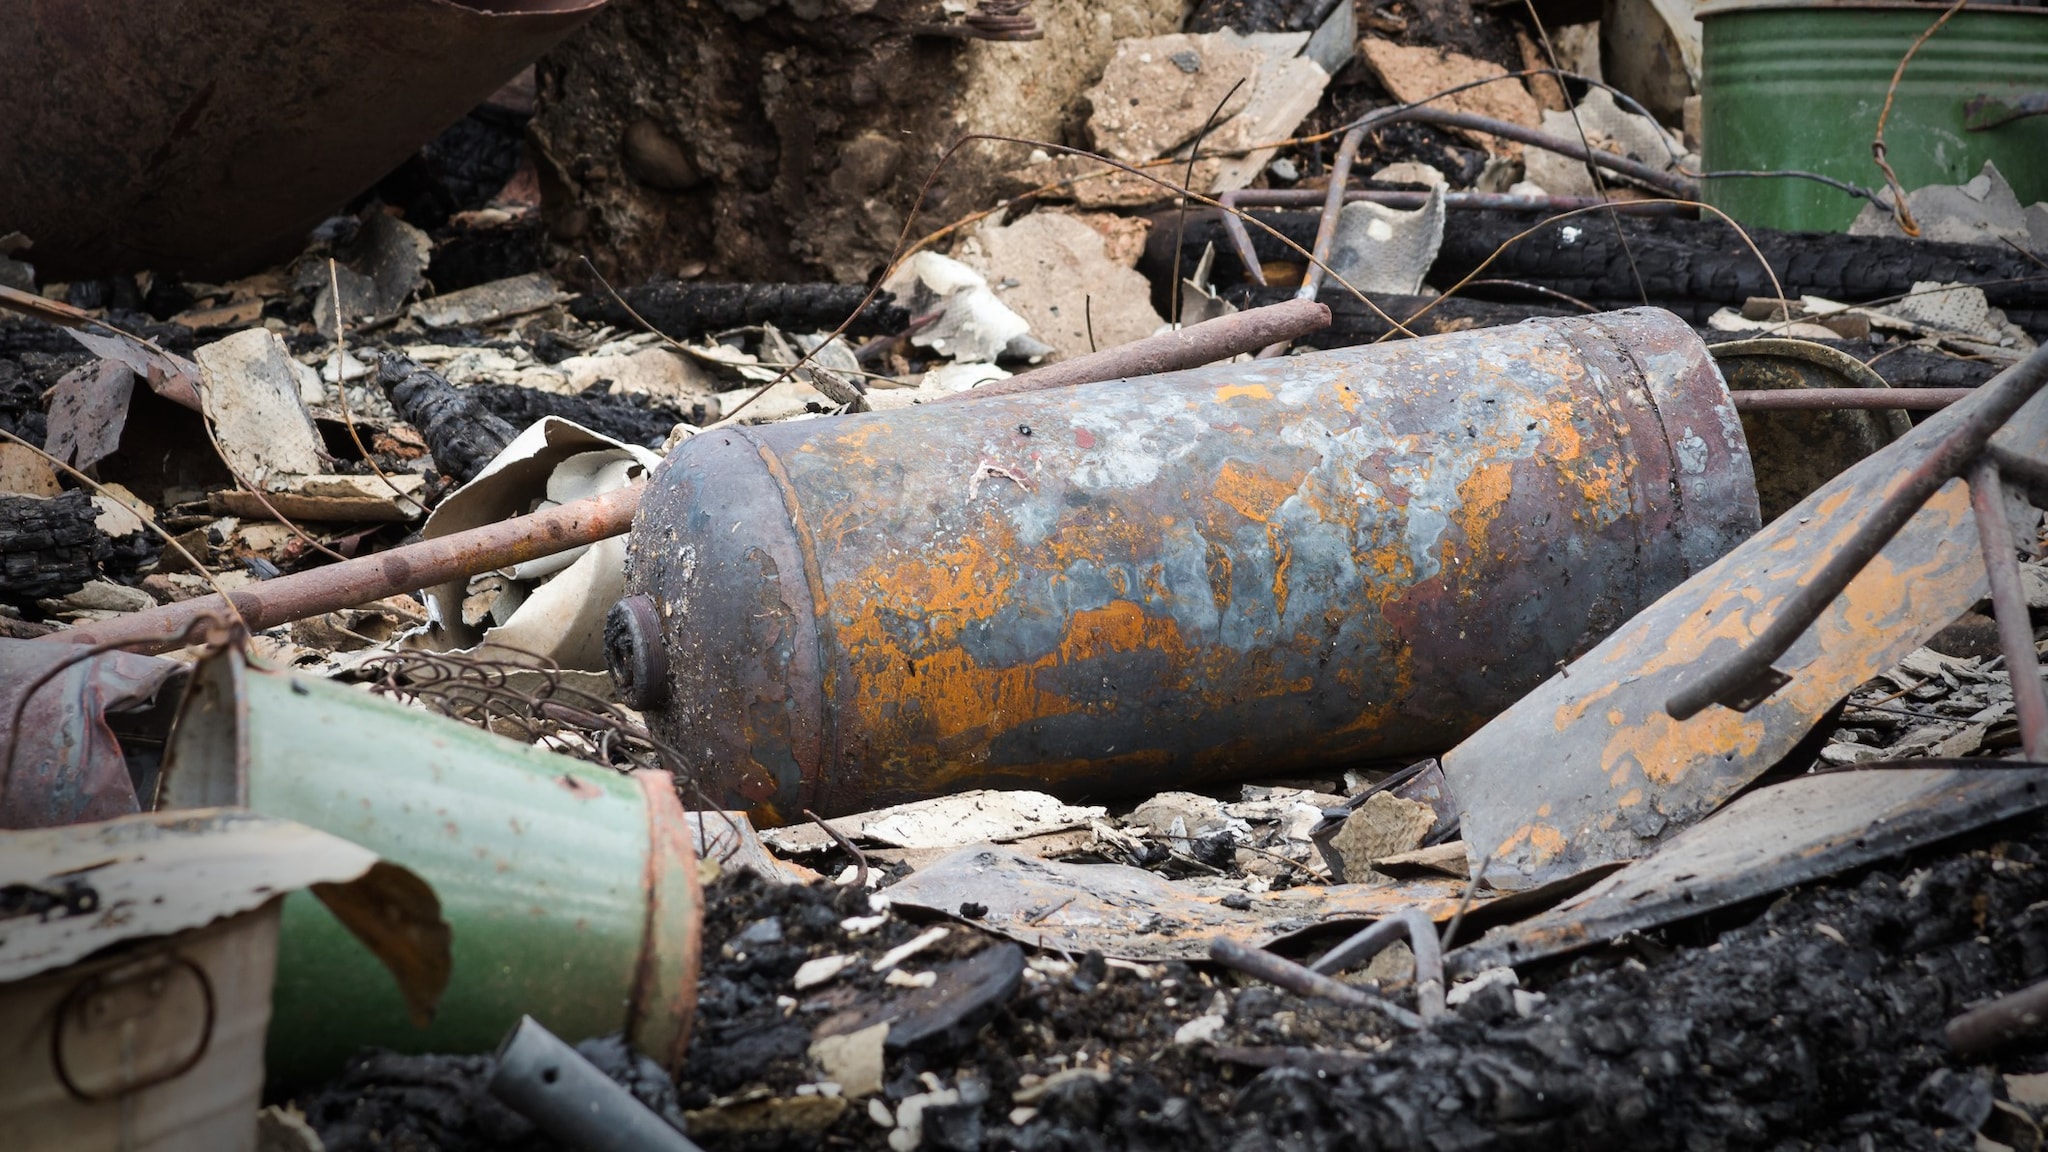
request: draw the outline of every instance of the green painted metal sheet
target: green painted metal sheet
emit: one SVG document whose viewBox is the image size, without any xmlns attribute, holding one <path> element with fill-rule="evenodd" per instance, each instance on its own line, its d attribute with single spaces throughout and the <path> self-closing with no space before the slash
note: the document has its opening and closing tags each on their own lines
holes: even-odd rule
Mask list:
<svg viewBox="0 0 2048 1152">
<path fill-rule="evenodd" d="M 271 672 L 221 659 L 202 667 L 175 734 L 166 779 L 167 798 L 189 802 L 233 787 L 250 808 L 334 833 L 410 868 L 433 885 L 452 930 L 452 977 L 434 1022 L 424 1029 L 411 1022 L 394 982 L 362 945 L 309 893 L 286 898 L 268 1060 L 273 1086 L 332 1075 L 365 1044 L 416 1052 L 487 1052 L 524 1013 L 571 1041 L 638 1026 L 664 1064 L 679 1047 L 664 1034 L 680 1026 L 669 1007 L 634 1004 L 645 969 L 681 955 L 694 1000 L 697 906 L 674 893 L 695 883 L 654 883 L 678 862 L 665 859 L 651 869 L 649 793 L 646 783 L 329 682 Z"/>
<path fill-rule="evenodd" d="M 1703 11 L 1703 159 L 1707 170 L 1804 169 L 1877 190 L 1884 186 L 1870 147 L 1891 76 L 1911 43 L 1940 16 L 1940 5 L 1882 4 L 1719 6 Z M 2048 116 L 2017 120 L 1985 132 L 1965 131 L 1963 103 L 1981 93 L 2005 99 L 2048 89 L 2048 10 L 1970 7 L 1959 13 L 1919 49 L 1899 86 L 1886 131 L 1888 156 L 1907 191 L 1930 184 L 1960 184 L 1975 177 L 1986 160 L 1994 160 L 2024 204 L 2048 198 Z M 1719 179 L 1706 182 L 1705 199 L 1745 224 L 1788 230 L 1845 231 L 1865 201 L 1813 181 L 1789 179 Z"/>
</svg>

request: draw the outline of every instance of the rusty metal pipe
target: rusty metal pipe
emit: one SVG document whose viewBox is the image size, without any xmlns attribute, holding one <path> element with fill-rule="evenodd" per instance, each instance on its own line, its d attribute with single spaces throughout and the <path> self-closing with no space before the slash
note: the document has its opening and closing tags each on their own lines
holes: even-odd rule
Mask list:
<svg viewBox="0 0 2048 1152">
<path fill-rule="evenodd" d="M 1748 711 L 1791 681 L 1788 675 L 1772 667 L 1936 492 L 1972 465 L 1998 430 L 2048 382 L 2048 348 L 2041 348 L 1972 391 L 1968 412 L 1955 430 L 1932 448 L 1893 488 L 1812 579 L 1787 597 L 1764 630 L 1745 646 L 1673 693 L 1665 705 L 1670 717 L 1684 722 L 1716 702 L 1737 711 Z"/>
<path fill-rule="evenodd" d="M 1667 201 L 1615 201 L 1592 197 L 1560 196 L 1526 196 L 1502 193 L 1448 192 L 1443 197 L 1447 210 L 1477 210 L 1566 212 L 1603 205 L 1634 215 L 1675 215 L 1691 210 Z M 1256 207 L 1300 207 L 1325 203 L 1327 192 L 1321 189 L 1237 189 L 1217 194 L 1220 222 L 1248 276 L 1261 287 L 1267 283 L 1248 231 L 1235 210 Z M 1419 208 L 1427 201 L 1428 193 L 1352 188 L 1344 192 L 1344 203 L 1369 202 L 1405 209 Z"/>
<path fill-rule="evenodd" d="M 1257 350 L 1276 341 L 1289 341 L 1326 328 L 1332 319 L 1329 307 L 1312 300 L 1293 299 L 1220 317 L 1030 371 L 944 398 L 937 403 L 994 396 L 1013 395 L 1092 382 L 1150 375 L 1198 367 Z"/>
<path fill-rule="evenodd" d="M 176 647 L 187 626 L 201 615 L 232 619 L 229 602 L 254 631 L 546 556 L 627 532 L 644 488 L 635 484 L 604 495 L 470 530 L 250 585 L 231 591 L 226 600 L 217 594 L 163 606 L 56 633 L 44 639 L 87 644 L 114 644 L 132 651 L 155 653 Z"/>
<path fill-rule="evenodd" d="M 1295 296 L 1298 301 L 1315 301 L 1327 273 L 1327 262 L 1333 249 L 1338 221 L 1345 198 L 1346 185 L 1358 151 L 1368 131 L 1362 126 L 1350 130 L 1342 139 L 1329 175 L 1329 181 L 1312 249 L 1312 258 Z M 1281 340 L 1268 344 L 1256 354 L 1262 359 L 1275 357 L 1285 353 L 1291 341 Z"/>
<path fill-rule="evenodd" d="M 1625 156 L 1597 149 L 1589 150 L 1577 140 L 1554 135 L 1505 120 L 1429 106 L 1417 106 L 1374 120 L 1374 127 L 1405 121 L 1416 121 L 1443 127 L 1461 128 L 1518 142 L 1596 165 L 1678 199 L 1697 200 L 1699 191 L 1697 182 L 1648 165 Z"/>
<path fill-rule="evenodd" d="M 2038 762 L 2048 758 L 2048 689 L 2043 686 L 2029 610 L 2005 508 L 2004 492 L 1998 465 L 1986 455 L 1972 467 L 1969 476 L 1972 504 L 1983 553 L 1997 630 L 2006 661 L 2023 748 L 2028 759 Z"/>
<path fill-rule="evenodd" d="M 1418 910 L 1410 909 L 1399 914 L 1381 919 L 1337 945 L 1308 967 L 1310 971 L 1330 976 L 1369 961 L 1404 936 L 1409 941 L 1414 967 L 1418 1009 L 1422 1020 L 1428 1024 L 1442 1017 L 1446 1010 L 1446 990 L 1442 949 L 1434 923 Z"/>
<path fill-rule="evenodd" d="M 1209 954 L 1213 962 L 1262 980 L 1305 997 L 1324 999 L 1349 1006 L 1377 1010 L 1395 1023 L 1410 1030 L 1419 1030 L 1427 1024 L 1423 1018 L 1363 989 L 1307 968 L 1269 952 L 1246 946 L 1228 938 L 1219 937 L 1210 941 Z"/>
<path fill-rule="evenodd" d="M 1799 389 L 1737 390 L 1730 393 L 1737 411 L 1803 411 L 1882 410 L 1935 411 L 1964 400 L 1976 392 L 1975 388 L 1917 389 L 1812 388 Z"/>
<path fill-rule="evenodd" d="M 2042 981 L 1958 1015 L 1950 1021 L 1943 1032 L 1948 1047 L 1959 1056 L 1971 1060 L 1994 1053 L 2011 1044 L 2040 1036 L 2048 1027 L 2048 981 Z"/>
<path fill-rule="evenodd" d="M 685 442 L 654 474 L 635 527 L 611 668 L 639 687 L 655 667 L 640 648 L 666 652 L 668 677 L 643 687 L 649 729 L 702 764 L 707 793 L 768 823 L 839 814 L 975 787 L 1032 787 L 1077 796 L 1182 788 L 1448 747 L 1758 527 L 1757 497 L 1739 422 L 1704 343 L 1670 312 L 1641 308 L 944 405 L 708 432 Z"/>
<path fill-rule="evenodd" d="M 644 487 L 636 485 L 599 497 L 288 576 L 236 590 L 228 597 L 254 631 L 544 557 L 628 532 Z M 1145 339 L 1002 382 L 1027 385 L 1002 391 L 1024 392 L 1201 364 L 1239 354 L 1277 337 L 1291 338 L 1328 326 L 1328 307 L 1312 302 L 1290 301 L 1194 325 L 1182 331 Z M 175 648 L 189 623 L 204 615 L 228 618 L 227 601 L 214 594 L 51 634 L 50 639 L 86 644 L 114 643 L 128 650 L 153 653 Z M 992 386 L 962 396 L 998 394 Z"/>
</svg>

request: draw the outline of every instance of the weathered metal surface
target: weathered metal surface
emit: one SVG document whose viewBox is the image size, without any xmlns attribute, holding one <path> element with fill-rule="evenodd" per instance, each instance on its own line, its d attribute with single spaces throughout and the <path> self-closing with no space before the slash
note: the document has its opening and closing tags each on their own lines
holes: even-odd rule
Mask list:
<svg viewBox="0 0 2048 1152">
<path fill-rule="evenodd" d="M 1089 385 L 1026 396 L 709 433 L 690 439 L 656 473 L 635 526 L 627 589 L 655 598 L 674 676 L 668 699 L 647 711 L 651 728 L 699 765 L 707 792 L 772 824 L 810 808 L 831 815 L 975 787 L 1030 787 L 1070 795 L 1132 793 L 1446 747 L 1571 657 L 1755 529 L 1757 512 L 1740 428 L 1703 344 L 1670 313 L 1645 309 Z"/>
<path fill-rule="evenodd" d="M 181 675 L 185 667 L 175 662 L 117 652 L 102 653 L 81 659 L 78 647 L 0 638 L 0 829 L 38 828 L 105 820 L 137 812 L 139 806 L 128 764 L 106 715 L 149 704 L 172 678 Z M 22 696 L 33 688 L 24 708 Z"/>
<path fill-rule="evenodd" d="M 1804 340 L 1762 338 L 1713 345 L 1712 354 L 1737 403 L 1754 465 L 1763 520 L 1770 521 L 1859 460 L 1910 431 L 1913 423 L 1904 411 L 1755 411 L 1744 408 L 1740 394 L 1751 391 L 1783 392 L 1808 389 L 1894 391 L 1873 369 L 1838 349 Z"/>
<path fill-rule="evenodd" d="M 1224 938 L 1258 949 L 1306 932 L 1382 919 L 1411 910 L 1438 923 L 1455 915 L 1468 884 L 1447 878 L 1384 884 L 1306 885 L 1259 894 L 1245 910 L 1228 907 L 1222 901 L 1242 891 L 1174 883 L 1144 869 L 1114 864 L 1074 864 L 1040 859 L 996 844 L 966 847 L 912 873 L 887 890 L 892 905 L 954 916 L 965 902 L 979 903 L 988 910 L 973 923 L 1031 946 L 1141 961 L 1206 959 L 1212 938 Z M 1472 907 L 1484 907 L 1490 896 L 1480 891 Z"/>
<path fill-rule="evenodd" d="M 1873 768 L 1813 774 L 1753 792 L 1662 844 L 1648 856 L 1611 875 L 1568 904 L 1525 921 L 1495 930 L 1449 956 L 1454 973 L 1550 958 L 1676 922 L 1869 864 L 2009 817 L 2048 807 L 2048 767 L 2015 766 L 2011 761 L 1928 760 Z"/>
<path fill-rule="evenodd" d="M 13 172 L 37 176 L 0 182 L 0 219 L 33 239 L 32 259 L 45 274 L 61 279 L 142 270 L 220 277 L 236 275 L 299 252 L 311 227 L 385 174 L 602 7 L 603 0 L 362 0 L 340 5 L 318 0 L 221 0 L 137 5 L 128 0 L 5 0 L 0 5 L 0 76 L 13 78 L 10 114 L 0 122 L 0 152 Z"/>
<path fill-rule="evenodd" d="M 1977 396 L 1944 410 L 1818 490 L 1729 555 L 1674 590 L 1442 758 L 1472 855 L 1490 857 L 1487 881 L 1503 888 L 1531 887 L 1605 864 L 1635 859 L 1716 809 L 1789 752 L 1834 705 L 1860 684 L 1895 664 L 1985 595 L 1984 569 L 1966 486 L 1958 479 L 1941 487 L 1776 662 L 1796 674 L 1787 685 L 1747 712 L 1712 705 L 1681 722 L 1665 709 L 1673 694 L 1757 637 L 1881 508 L 1886 496 L 1910 484 L 1916 463 L 1970 419 L 1987 396 L 1988 383 Z M 1993 443 L 2036 456 L 2048 442 L 2048 396 L 2035 396 Z"/>
<path fill-rule="evenodd" d="M 2024 5 L 1969 4 L 1918 47 L 1901 76 L 1901 61 L 1941 14 L 1918 3 L 1765 3 L 1724 1 L 1701 6 L 1703 171 L 1799 169 L 1866 186 L 1880 178 L 1870 150 L 1881 113 L 1888 108 L 1887 157 L 1905 189 L 1967 183 L 1993 160 L 2024 205 L 2048 196 L 2048 121 L 2027 118 L 1984 133 L 1967 130 L 1966 101 L 1981 94 L 2010 98 L 2048 86 L 2048 12 Z M 1801 179 L 1708 179 L 1704 198 L 1746 225 L 1792 231 L 1846 231 L 1866 202 L 1814 181 Z"/>
<path fill-rule="evenodd" d="M 2015 554 L 2017 549 L 1998 465 L 1986 455 L 1967 474 L 2002 653 L 2005 658 L 2021 740 L 2021 754 L 2030 760 L 2048 762 L 2048 688 L 2044 688 L 2029 604 Z M 2027 524 L 2027 536 L 2032 537 L 2033 524 Z"/>
<path fill-rule="evenodd" d="M 631 1044 L 673 1070 L 678 1067 L 692 1012 L 701 913 L 690 830 L 664 772 L 625 777 L 336 684 L 260 669 L 229 652 L 202 662 L 178 721 L 164 769 L 164 807 L 235 803 L 325 829 L 410 868 L 434 886 L 452 930 L 452 979 L 432 1027 L 416 1027 L 400 997 L 327 911 L 302 896 L 285 901 L 270 1054 L 272 1084 L 294 1084 L 333 1074 L 361 1045 L 372 1044 L 404 1051 L 489 1052 L 524 1012 L 577 1041 L 624 1028 Z"/>
</svg>

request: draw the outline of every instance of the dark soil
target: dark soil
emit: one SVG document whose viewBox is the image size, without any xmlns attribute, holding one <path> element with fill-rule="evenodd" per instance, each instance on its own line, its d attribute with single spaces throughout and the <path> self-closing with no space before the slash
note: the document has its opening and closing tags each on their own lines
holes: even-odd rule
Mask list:
<svg viewBox="0 0 2048 1152">
<path fill-rule="evenodd" d="M 2002 1085 L 1993 1070 L 1955 1061 L 1940 1043 L 1940 1027 L 1965 1006 L 2048 975 L 2048 832 L 2034 825 L 2002 838 L 1791 894 L 1713 931 L 1696 922 L 1525 980 L 1522 1015 L 1509 988 L 1484 989 L 1428 1033 L 1392 1035 L 1376 1013 L 1329 1005 L 1176 963 L 1137 972 L 1094 956 L 1038 958 L 1015 996 L 971 1039 L 889 1053 L 881 1101 L 890 1106 L 936 1085 L 962 1090 L 963 1102 L 925 1113 L 924 1147 L 1009 1149 L 1232 1148 L 1481 1149 L 1970 1148 Z M 823 1078 L 805 1055 L 819 1024 L 903 993 L 862 962 L 834 982 L 797 994 L 790 980 L 805 959 L 847 952 L 870 958 L 925 929 L 895 916 L 857 936 L 840 924 L 868 913 L 867 897 L 849 888 L 778 886 L 735 873 L 709 887 L 697 1033 L 675 1104 L 685 1112 L 753 1098 L 793 1099 Z M 537 1147 L 476 1095 L 482 1059 L 371 1057 L 312 1100 L 307 1111 L 335 1149 Z M 698 1131 L 706 1149 L 887 1148 L 889 1132 L 856 1100 L 822 1130 Z M 902 965 L 908 971 L 936 969 L 999 943 L 959 924 L 948 937 Z M 1213 1009 L 1228 1018 L 1211 1044 L 1176 1044 L 1175 1031 Z M 2006 1071 L 2048 1064 L 2039 1052 L 2008 1057 Z"/>
</svg>

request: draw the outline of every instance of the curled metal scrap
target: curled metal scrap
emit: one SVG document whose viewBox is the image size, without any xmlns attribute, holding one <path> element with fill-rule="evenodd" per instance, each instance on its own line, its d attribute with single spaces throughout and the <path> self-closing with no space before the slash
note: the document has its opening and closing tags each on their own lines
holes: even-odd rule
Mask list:
<svg viewBox="0 0 2048 1152">
<path fill-rule="evenodd" d="M 1461 974 L 1558 957 L 1854 869 L 2048 805 L 2048 767 L 2016 761 L 1917 760 L 1812 774 L 1751 792 L 1556 909 L 1494 931 L 1450 954 L 1451 970 Z"/>
<path fill-rule="evenodd" d="M 138 811 L 138 797 L 119 741 L 108 721 L 107 714 L 146 706 L 184 668 L 177 663 L 119 652 L 85 652 L 72 646 L 0 638 L 0 716 L 19 721 L 0 733 L 0 830 L 49 827 L 109 819 Z"/>
<path fill-rule="evenodd" d="M 192 0 L 176 4 L 139 4 L 131 0 L 8 0 L 0 46 L 0 76 L 11 77 L 8 115 L 0 118 L 0 151 L 12 171 L 36 176 L 0 181 L 0 221 L 33 239 L 32 259 L 47 276 L 65 279 L 150 268 L 211 278 L 233 276 L 298 252 L 309 229 L 393 168 L 602 7 L 604 0 L 356 0 L 342 5 L 323 0 Z"/>
<path fill-rule="evenodd" d="M 1712 812 L 1792 750 L 1831 707 L 1862 683 L 1895 664 L 1987 593 L 1986 571 L 1970 491 L 1960 478 L 1942 485 L 1775 661 L 1791 681 L 1747 711 L 1712 706 L 1679 721 L 1666 708 L 1667 701 L 1717 661 L 1743 651 L 1856 536 L 1944 440 L 1980 417 L 1989 384 L 1977 398 L 1947 408 L 1829 482 L 1724 558 L 1678 587 L 1443 757 L 1469 844 L 1495 860 L 1487 879 L 1498 888 L 1527 888 L 1642 855 Z M 2018 476 L 2048 442 L 2048 395 L 2036 394 L 1991 442 L 2001 467 Z"/>
</svg>

